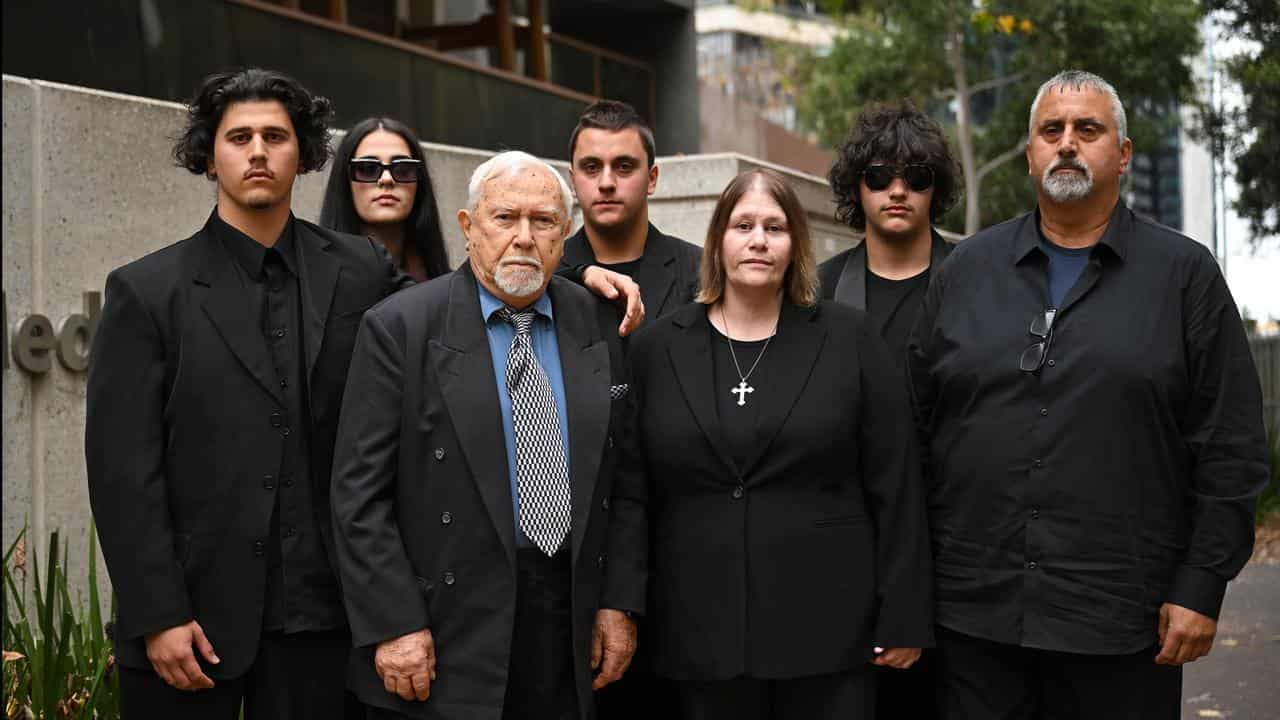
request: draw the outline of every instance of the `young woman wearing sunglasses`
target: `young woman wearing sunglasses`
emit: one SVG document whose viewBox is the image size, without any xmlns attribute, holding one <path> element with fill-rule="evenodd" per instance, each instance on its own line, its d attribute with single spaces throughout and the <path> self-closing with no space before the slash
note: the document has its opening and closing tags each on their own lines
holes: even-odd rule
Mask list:
<svg viewBox="0 0 1280 720">
<path fill-rule="evenodd" d="M 380 241 L 401 269 L 420 282 L 450 271 L 441 232 L 434 193 L 418 139 L 406 125 L 389 118 L 368 118 L 358 123 L 348 131 L 337 149 L 325 194 L 319 224 L 334 230 L 371 236 Z"/>
</svg>

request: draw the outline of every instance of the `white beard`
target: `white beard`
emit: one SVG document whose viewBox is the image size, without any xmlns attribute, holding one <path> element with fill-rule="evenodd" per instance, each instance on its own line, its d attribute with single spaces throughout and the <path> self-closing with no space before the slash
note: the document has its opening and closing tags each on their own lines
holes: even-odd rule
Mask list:
<svg viewBox="0 0 1280 720">
<path fill-rule="evenodd" d="M 546 277 L 540 263 L 536 258 L 528 257 L 521 258 L 504 258 L 498 265 L 494 273 L 494 282 L 501 291 L 515 297 L 526 297 L 535 293 L 542 289 Z M 537 267 L 531 267 L 524 262 L 537 263 Z"/>
<path fill-rule="evenodd" d="M 1093 177 L 1090 167 L 1078 160 L 1068 160 L 1058 159 L 1045 170 L 1042 176 L 1040 185 L 1045 194 L 1053 201 L 1059 203 L 1066 203 L 1078 201 L 1087 197 L 1093 191 Z M 1071 172 L 1058 174 L 1053 172 L 1062 167 L 1074 167 L 1082 169 L 1082 173 Z"/>
</svg>

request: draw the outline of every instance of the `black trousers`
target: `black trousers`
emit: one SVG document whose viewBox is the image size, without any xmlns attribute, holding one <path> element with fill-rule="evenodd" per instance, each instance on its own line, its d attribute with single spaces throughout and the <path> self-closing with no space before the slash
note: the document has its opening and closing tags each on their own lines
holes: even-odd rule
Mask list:
<svg viewBox="0 0 1280 720">
<path fill-rule="evenodd" d="M 551 558 L 536 548 L 517 550 L 517 602 L 507 687 L 504 701 L 503 720 L 574 720 L 579 716 L 574 674 L 571 605 L 571 574 L 570 551 L 567 538 L 563 547 Z"/>
<path fill-rule="evenodd" d="M 552 558 L 535 548 L 517 550 L 517 599 L 510 662 L 502 716 L 502 720 L 578 720 L 578 703 L 574 678 L 571 605 L 571 576 L 570 551 L 567 538 L 565 544 Z M 395 720 L 409 716 L 380 708 L 367 707 L 367 720 Z"/>
<path fill-rule="evenodd" d="M 349 632 L 344 630 L 296 633 L 268 632 L 261 636 L 257 656 L 247 672 L 236 678 L 214 681 L 215 687 L 206 690 L 184 691 L 169 686 L 151 668 L 143 669 L 120 667 L 120 699 L 122 720 L 165 720 L 176 718 L 187 720 L 238 720 L 243 705 L 243 720 L 358 720 L 363 717 L 363 708 L 345 688 L 345 675 L 350 646 Z M 208 673 L 208 666 L 201 660 L 202 668 Z"/>
<path fill-rule="evenodd" d="M 681 681 L 677 682 L 683 714 L 686 720 L 862 720 L 872 718 L 875 705 L 875 674 L 868 668 L 817 676 L 774 680 L 741 677 L 729 680 L 700 682 Z"/>
<path fill-rule="evenodd" d="M 972 637 L 939 627 L 937 634 L 941 691 L 947 720 L 1075 720 L 1082 717 L 1092 720 L 1180 720 L 1182 668 L 1155 664 L 1156 646 L 1131 655 L 1084 655 L 1013 646 Z"/>
<path fill-rule="evenodd" d="M 938 707 L 939 701 L 935 651 L 930 647 L 923 651 L 919 660 L 906 670 L 884 667 L 874 667 L 877 678 L 876 707 L 875 717 L 879 720 L 937 720 L 940 716 Z"/>
<path fill-rule="evenodd" d="M 598 720 L 682 720 L 678 695 L 675 682 L 654 674 L 650 652 L 653 646 L 643 620 L 641 622 L 637 653 L 623 678 L 609 685 L 595 693 Z"/>
</svg>

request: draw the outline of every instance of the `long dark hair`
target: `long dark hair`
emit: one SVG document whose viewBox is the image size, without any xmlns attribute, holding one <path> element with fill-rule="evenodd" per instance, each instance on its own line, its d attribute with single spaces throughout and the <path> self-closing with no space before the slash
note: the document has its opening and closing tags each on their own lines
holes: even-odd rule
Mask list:
<svg viewBox="0 0 1280 720">
<path fill-rule="evenodd" d="M 328 180 L 319 221 L 320 226 L 343 232 L 362 235 L 364 223 L 356 212 L 347 171 L 348 165 L 361 141 L 370 133 L 380 129 L 399 135 L 407 144 L 412 157 L 423 162 L 422 175 L 417 183 L 412 207 L 406 220 L 405 245 L 411 245 L 422 261 L 428 278 L 433 278 L 450 272 L 438 215 L 433 187 L 419 140 L 404 123 L 385 117 L 371 117 L 359 122 L 348 131 L 334 154 L 334 165 Z"/>
</svg>

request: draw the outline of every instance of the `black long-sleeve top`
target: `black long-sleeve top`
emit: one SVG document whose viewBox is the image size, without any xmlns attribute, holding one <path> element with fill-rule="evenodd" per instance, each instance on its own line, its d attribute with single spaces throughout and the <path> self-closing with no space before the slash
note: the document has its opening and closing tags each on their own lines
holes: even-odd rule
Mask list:
<svg viewBox="0 0 1280 720">
<path fill-rule="evenodd" d="M 1268 477 L 1259 382 L 1236 306 L 1215 261 L 1202 245 L 1134 214 L 1120 202 L 1084 270 L 1058 308 L 1046 361 L 1038 373 L 1019 370 L 1019 355 L 1038 339 L 1028 331 L 1033 317 L 1048 307 L 1047 258 L 1041 246 L 1038 211 L 985 230 L 959 245 L 935 276 L 908 348 L 908 362 L 929 479 L 930 524 L 935 552 L 937 621 L 952 630 L 1004 643 L 1079 653 L 1118 654 L 1139 651 L 1156 643 L 1158 607 L 1167 601 L 1216 618 L 1227 584 L 1251 555 L 1254 503 Z"/>
</svg>

